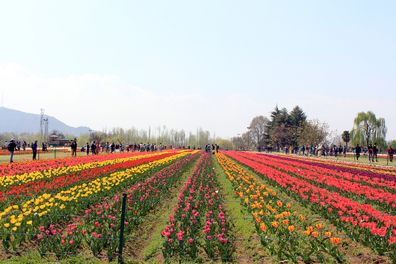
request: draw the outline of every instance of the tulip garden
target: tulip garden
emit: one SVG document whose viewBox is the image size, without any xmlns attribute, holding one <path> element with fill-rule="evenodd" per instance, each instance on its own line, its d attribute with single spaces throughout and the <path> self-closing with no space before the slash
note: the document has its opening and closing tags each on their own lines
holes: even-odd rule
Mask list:
<svg viewBox="0 0 396 264">
<path fill-rule="evenodd" d="M 16 163 L 9 165 L 0 165 L 0 222 L 1 246 L 0 263 L 32 255 L 41 257 L 37 263 L 67 260 L 74 257 L 88 258 L 91 263 L 116 262 L 120 257 L 120 227 L 124 227 L 123 253 L 122 257 L 125 262 L 171 263 L 177 262 L 296 263 L 396 263 L 396 168 L 337 162 L 299 156 L 230 151 L 221 151 L 215 154 L 194 150 L 167 150 L 159 152 L 133 152 Z M 125 221 L 121 220 L 122 197 L 126 197 Z"/>
</svg>

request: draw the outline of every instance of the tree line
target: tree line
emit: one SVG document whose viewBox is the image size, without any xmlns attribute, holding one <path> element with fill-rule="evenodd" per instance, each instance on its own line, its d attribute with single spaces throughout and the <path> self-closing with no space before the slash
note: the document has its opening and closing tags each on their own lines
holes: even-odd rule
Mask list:
<svg viewBox="0 0 396 264">
<path fill-rule="evenodd" d="M 64 135 L 59 131 L 51 131 L 50 135 L 56 134 L 61 138 L 72 139 L 77 138 L 78 147 L 94 141 L 102 143 L 107 142 L 124 145 L 133 144 L 138 144 L 142 143 L 147 144 L 159 144 L 177 147 L 189 147 L 201 148 L 207 144 L 213 144 L 215 143 L 226 149 L 233 149 L 233 145 L 231 141 L 220 137 L 216 137 L 206 130 L 199 128 L 194 132 L 186 132 L 185 130 L 169 129 L 165 126 L 162 126 L 154 128 L 142 129 L 132 128 L 128 129 L 118 128 L 114 128 L 109 130 L 95 131 L 77 136 L 68 134 Z M 0 133 L 0 141 L 3 144 L 13 138 L 20 141 L 25 141 L 28 143 L 34 142 L 36 140 L 47 142 L 50 140 L 48 139 L 41 140 L 41 136 L 40 133 L 23 133 L 19 134 L 15 133 Z"/>
<path fill-rule="evenodd" d="M 275 107 L 268 118 L 262 115 L 254 117 L 244 133 L 231 138 L 230 140 L 213 135 L 207 130 L 200 128 L 193 132 L 187 132 L 182 129 L 169 129 L 165 126 L 145 129 L 129 128 L 131 129 L 115 128 L 109 130 L 95 131 L 77 137 L 78 146 L 81 146 L 89 142 L 107 142 L 126 145 L 144 143 L 170 145 L 177 147 L 192 147 L 201 148 L 207 144 L 218 144 L 223 149 L 252 150 L 270 150 L 277 151 L 282 150 L 286 147 L 295 148 L 308 145 L 313 146 L 325 145 L 329 146 L 336 145 L 346 145 L 351 148 L 357 145 L 364 146 L 376 144 L 380 150 L 385 150 L 389 144 L 396 149 L 396 140 L 386 141 L 387 129 L 384 118 L 377 117 L 373 112 L 359 112 L 353 122 L 353 128 L 336 135 L 330 132 L 327 124 L 316 119 L 309 119 L 301 107 L 297 105 L 290 112 L 285 108 Z M 0 133 L 0 140 L 2 144 L 12 138 L 30 143 L 41 139 L 40 133 L 24 133 L 20 134 L 10 133 Z M 61 135 L 68 139 L 74 139 L 75 135 Z M 60 132 L 52 131 L 51 134 Z"/>
<path fill-rule="evenodd" d="M 297 105 L 290 112 L 285 108 L 276 107 L 271 113 L 269 118 L 262 115 L 254 117 L 251 121 L 245 132 L 234 137 L 231 140 L 235 148 L 239 150 L 259 150 L 279 151 L 285 148 L 297 149 L 302 146 L 325 146 L 329 147 L 343 145 L 350 147 L 360 144 L 360 146 L 367 146 L 371 144 L 375 144 L 382 150 L 386 150 L 387 145 L 396 146 L 396 141 L 385 142 L 387 129 L 383 118 L 377 118 L 373 112 L 360 112 L 354 120 L 352 129 L 343 131 L 340 135 L 331 133 L 327 124 L 316 119 L 309 119 L 301 107 Z"/>
</svg>

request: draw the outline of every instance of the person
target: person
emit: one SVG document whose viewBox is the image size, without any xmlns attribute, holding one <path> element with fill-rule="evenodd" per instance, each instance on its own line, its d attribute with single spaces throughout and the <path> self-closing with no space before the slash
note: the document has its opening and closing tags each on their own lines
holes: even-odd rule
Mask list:
<svg viewBox="0 0 396 264">
<path fill-rule="evenodd" d="M 393 161 L 394 149 L 393 150 L 392 146 L 389 146 L 387 151 L 388 153 L 390 163 L 391 162 Z"/>
<path fill-rule="evenodd" d="M 106 152 L 107 153 L 108 153 L 110 149 L 110 145 L 109 142 L 106 142 L 105 146 Z"/>
<path fill-rule="evenodd" d="M 90 146 L 88 142 L 86 144 L 86 154 L 89 155 L 90 150 Z"/>
<path fill-rule="evenodd" d="M 360 154 L 362 150 L 360 146 L 358 145 L 360 144 L 357 144 L 355 149 L 356 159 L 359 160 Z"/>
<path fill-rule="evenodd" d="M 378 151 L 379 151 L 377 146 L 375 143 L 373 147 L 373 153 L 372 160 L 374 163 L 374 159 L 375 157 L 375 161 L 378 162 Z"/>
<path fill-rule="evenodd" d="M 305 150 L 305 145 L 303 145 L 301 149 L 302 155 L 305 156 L 305 152 L 306 148 Z"/>
<path fill-rule="evenodd" d="M 8 145 L 8 150 L 10 153 L 10 163 L 13 163 L 13 159 L 14 153 L 16 146 L 15 140 L 13 139 L 11 139 L 10 143 Z"/>
<path fill-rule="evenodd" d="M 93 143 L 91 145 L 91 151 L 92 155 L 96 155 L 96 143 L 94 140 Z"/>
<path fill-rule="evenodd" d="M 96 144 L 95 153 L 95 155 L 98 155 L 100 151 L 100 147 L 99 140 Z"/>
<path fill-rule="evenodd" d="M 35 160 L 36 160 L 37 152 L 37 140 L 32 144 L 31 149 L 32 147 L 32 152 L 33 156 L 32 159 Z"/>
<path fill-rule="evenodd" d="M 373 156 L 373 147 L 370 143 L 368 146 L 368 154 L 369 156 L 368 155 L 369 158 L 370 163 L 372 161 L 374 161 Z"/>
<path fill-rule="evenodd" d="M 77 156 L 76 152 L 77 154 L 77 144 L 76 140 L 77 142 L 76 138 L 72 141 L 71 145 L 72 157 L 76 157 Z"/>
</svg>

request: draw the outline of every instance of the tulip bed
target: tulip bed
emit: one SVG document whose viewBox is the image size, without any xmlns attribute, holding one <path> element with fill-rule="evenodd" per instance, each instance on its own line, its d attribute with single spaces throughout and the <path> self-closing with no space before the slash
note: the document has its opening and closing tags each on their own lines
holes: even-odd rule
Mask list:
<svg viewBox="0 0 396 264">
<path fill-rule="evenodd" d="M 112 261 L 118 257 L 120 225 L 125 224 L 125 239 L 124 256 L 133 261 L 168 262 L 251 262 L 274 263 L 286 261 L 290 263 L 338 263 L 359 262 L 372 255 L 370 259 L 381 262 L 396 261 L 396 170 L 366 165 L 360 167 L 351 163 L 338 163 L 292 156 L 229 151 L 213 154 L 187 150 L 140 153 L 121 153 L 104 155 L 18 163 L 0 166 L 0 236 L 3 248 L 0 252 L 0 260 L 13 255 L 22 255 L 27 251 L 38 252 L 43 258 L 57 261 L 72 256 L 89 256 L 91 260 Z M 124 193 L 127 207 L 125 222 L 121 223 L 121 208 Z M 354 253 L 350 253 L 351 246 L 359 249 Z"/>
<path fill-rule="evenodd" d="M 392 178 L 387 176 L 396 176 L 396 167 L 386 166 L 382 166 L 366 164 L 358 164 L 350 162 L 339 161 L 335 161 L 330 159 L 329 160 L 325 160 L 317 158 L 312 158 L 307 159 L 303 157 L 297 156 L 289 156 L 277 155 L 276 157 L 279 159 L 283 159 L 288 161 L 292 160 L 296 160 L 306 164 L 312 164 L 324 168 L 328 168 L 346 172 L 351 172 L 355 174 L 368 176 L 373 177 L 392 179 Z"/>
<path fill-rule="evenodd" d="M 94 173 L 90 170 L 88 165 L 87 173 L 80 174 L 81 178 L 70 182 L 70 185 L 58 186 L 58 189 L 52 181 L 52 192 L 45 192 L 31 198 L 17 200 L 14 204 L 10 205 L 0 212 L 0 219 L 1 223 L 0 230 L 2 237 L 3 246 L 7 249 L 11 247 L 15 250 L 22 242 L 31 240 L 35 238 L 37 233 L 36 230 L 39 226 L 47 226 L 70 219 L 74 215 L 79 214 L 91 204 L 95 204 L 104 198 L 113 195 L 131 185 L 141 181 L 157 170 L 170 164 L 179 159 L 189 155 L 192 152 L 171 152 L 167 153 L 157 153 L 146 155 L 140 155 L 131 159 L 135 161 L 125 161 L 126 167 L 117 165 L 117 162 Z M 58 178 L 49 178 L 50 181 Z M 60 181 L 65 183 L 68 181 Z"/>
<path fill-rule="evenodd" d="M 69 188 L 74 184 L 96 178 L 120 170 L 125 169 L 149 162 L 158 159 L 167 157 L 172 155 L 172 153 L 164 153 L 160 154 L 152 154 L 135 156 L 128 158 L 118 159 L 110 161 L 101 162 L 101 167 L 96 167 L 97 163 L 95 164 L 89 163 L 85 166 L 79 166 L 78 170 L 72 173 L 61 174 L 63 173 L 55 174 L 50 174 L 51 176 L 43 179 L 40 177 L 36 177 L 32 180 L 21 184 L 9 186 L 4 192 L 0 192 L 0 208 L 4 208 L 6 205 L 13 204 L 20 199 L 37 196 L 42 193 L 51 193 L 64 187 Z M 14 175 L 9 177 L 15 177 Z M 85 169 L 80 168 L 85 167 Z"/>
<path fill-rule="evenodd" d="M 98 203 L 90 206 L 86 209 L 82 215 L 73 218 L 70 223 L 45 226 L 39 226 L 38 231 L 38 236 L 40 244 L 40 252 L 43 254 L 50 252 L 54 253 L 59 257 L 66 256 L 75 253 L 81 248 L 84 240 L 94 255 L 99 257 L 105 250 L 108 259 L 111 260 L 116 256 L 116 250 L 119 242 L 118 240 L 120 221 L 118 215 L 120 211 L 122 197 L 120 191 L 111 197 L 106 197 Z M 156 207 L 169 193 L 168 191 L 180 180 L 180 176 L 192 162 L 198 158 L 198 154 L 196 154 L 186 156 L 151 176 L 142 182 L 137 183 L 129 187 L 123 191 L 127 196 L 127 204 L 128 208 L 126 216 L 126 234 L 130 233 L 132 229 L 137 227 L 142 221 L 144 216 Z"/>
<path fill-rule="evenodd" d="M 326 164 L 320 163 L 319 167 L 316 163 L 306 160 L 301 160 L 290 158 L 286 158 L 268 155 L 264 155 L 258 154 L 257 157 L 263 158 L 267 158 L 280 163 L 292 165 L 296 165 L 300 169 L 319 173 L 323 175 L 327 175 L 334 176 L 341 179 L 345 179 L 349 181 L 370 186 L 375 187 L 382 189 L 389 190 L 389 192 L 396 193 L 396 178 L 390 177 L 386 175 L 381 174 L 380 177 L 372 173 L 365 171 L 357 170 L 357 173 L 349 171 L 345 171 L 343 168 L 343 164 L 341 164 L 341 167 L 330 164 Z"/>
<path fill-rule="evenodd" d="M 313 171 L 308 169 L 302 165 L 292 163 L 289 159 L 286 164 L 281 157 L 278 161 L 275 156 L 258 155 L 251 153 L 226 152 L 228 156 L 249 167 L 266 178 L 270 182 L 284 191 L 293 197 L 297 198 L 301 203 L 330 220 L 353 239 L 362 243 L 374 249 L 380 254 L 388 255 L 395 261 L 396 239 L 396 217 L 392 210 L 394 202 L 391 198 L 392 194 L 386 192 L 380 188 L 357 182 L 348 180 L 342 177 L 339 171 L 320 173 L 320 166 Z M 376 199 L 376 206 L 367 203 L 367 200 L 371 200 Z M 361 199 L 363 195 L 366 199 Z M 378 206 L 381 202 L 383 206 Z M 379 193 L 386 194 L 381 196 Z M 338 175 L 339 177 L 331 176 Z"/>
<path fill-rule="evenodd" d="M 0 177 L 0 188 L 4 189 L 10 186 L 18 185 L 26 183 L 43 179 L 48 179 L 59 176 L 72 173 L 77 173 L 81 171 L 112 165 L 138 159 L 142 157 L 147 157 L 147 155 L 133 155 L 133 156 L 121 158 L 117 157 L 116 159 L 108 159 L 100 161 L 96 161 L 84 163 L 80 163 L 67 166 L 63 166 L 54 168 L 50 168 L 45 170 L 39 171 L 35 170 L 23 173 L 24 174 L 8 175 Z M 163 153 L 157 153 L 153 154 L 149 154 L 148 156 L 152 156 L 163 155 Z M 34 162 L 32 165 L 33 169 L 35 164 Z M 105 155 L 101 157 L 106 157 Z"/>
<path fill-rule="evenodd" d="M 313 168 L 307 169 L 306 165 L 301 165 L 296 162 L 290 161 L 286 163 L 278 160 L 275 158 L 261 155 L 259 156 L 253 156 L 252 159 L 263 164 L 265 164 L 289 173 L 317 186 L 323 187 L 329 190 L 339 192 L 348 197 L 359 199 L 364 199 L 365 203 L 374 204 L 383 209 L 383 211 L 390 214 L 394 214 L 396 211 L 396 195 L 394 190 L 387 191 L 382 188 L 378 188 L 376 185 L 376 181 L 372 181 L 369 179 L 365 180 L 366 176 L 360 177 L 364 179 L 358 180 L 351 175 L 346 173 L 334 173 L 330 170 L 325 170 L 321 171 L 321 168 Z M 396 182 L 392 181 L 382 181 L 380 184 L 390 189 L 395 187 Z M 375 186 L 366 185 L 370 183 Z"/>
<path fill-rule="evenodd" d="M 161 233 L 164 238 L 163 255 L 166 260 L 174 258 L 181 260 L 196 260 L 201 250 L 205 251 L 208 258 L 213 260 L 218 259 L 225 261 L 231 261 L 233 252 L 232 245 L 232 238 L 229 233 L 229 224 L 223 208 L 223 202 L 222 197 L 219 192 L 219 185 L 214 172 L 211 156 L 210 154 L 205 154 L 198 163 L 193 173 L 186 182 L 178 197 L 178 202 L 170 218 L 168 226 Z"/>
<path fill-rule="evenodd" d="M 47 173 L 43 171 L 46 171 L 55 168 L 63 170 L 66 167 L 73 166 L 95 162 L 125 158 L 137 155 L 142 155 L 147 153 L 136 152 L 132 153 L 122 153 L 103 155 L 95 155 L 83 157 L 73 158 L 73 157 L 58 159 L 51 159 L 31 161 L 13 163 L 11 164 L 0 164 L 0 176 L 19 175 L 28 173 L 33 172 L 38 172 Z"/>
<path fill-rule="evenodd" d="M 217 158 L 232 184 L 236 193 L 253 217 L 256 225 L 256 229 L 264 246 L 270 250 L 271 254 L 276 255 L 279 260 L 290 260 L 294 262 L 301 260 L 308 262 L 318 261 L 322 262 L 327 259 L 339 262 L 343 262 L 343 255 L 338 251 L 337 246 L 341 243 L 341 239 L 333 235 L 332 232 L 326 230 L 322 223 L 308 219 L 303 215 L 295 211 L 291 211 L 291 203 L 286 203 L 279 198 L 274 190 L 261 183 L 240 166 L 223 154 L 218 154 Z"/>
</svg>

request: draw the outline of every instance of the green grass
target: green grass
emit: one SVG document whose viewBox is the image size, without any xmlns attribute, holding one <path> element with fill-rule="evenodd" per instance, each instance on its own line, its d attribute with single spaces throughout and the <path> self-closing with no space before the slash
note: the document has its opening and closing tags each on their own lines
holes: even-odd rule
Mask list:
<svg viewBox="0 0 396 264">
<path fill-rule="evenodd" d="M 41 160 L 45 159 L 49 159 L 71 157 L 71 152 L 58 151 L 54 152 L 44 153 L 39 153 L 39 157 L 37 157 Z M 13 159 L 15 164 L 17 162 L 27 161 L 31 161 L 32 159 L 32 154 L 19 154 L 16 152 Z M 9 163 L 9 160 L 10 156 L 8 155 L 0 155 L 0 164 L 3 163 Z M 77 156 L 86 156 L 86 153 L 82 152 L 77 152 Z"/>
<path fill-rule="evenodd" d="M 22 256 L 18 256 L 12 257 L 6 260 L 1 260 L 0 263 L 9 264 L 51 264 L 55 263 L 66 264 L 101 264 L 105 263 L 92 256 L 88 256 L 80 255 L 67 258 L 66 259 L 58 260 L 53 256 L 43 257 L 36 251 L 32 251 Z M 112 263 L 118 263 L 113 261 Z M 105 262 L 108 263 L 110 262 Z"/>
</svg>

